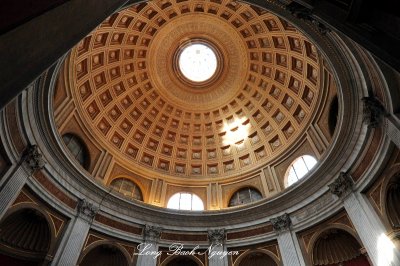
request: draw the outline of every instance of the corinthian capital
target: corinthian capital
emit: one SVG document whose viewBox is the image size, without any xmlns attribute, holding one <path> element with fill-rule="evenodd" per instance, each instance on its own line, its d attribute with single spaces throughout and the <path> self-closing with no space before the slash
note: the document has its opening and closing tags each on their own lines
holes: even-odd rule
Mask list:
<svg viewBox="0 0 400 266">
<path fill-rule="evenodd" d="M 364 105 L 363 116 L 363 121 L 367 124 L 369 128 L 376 128 L 381 126 L 383 122 L 383 118 L 387 113 L 383 105 L 374 97 L 363 97 L 362 100 Z"/>
<path fill-rule="evenodd" d="M 336 178 L 334 182 L 328 185 L 330 192 L 340 198 L 345 196 L 349 194 L 351 191 L 353 183 L 351 178 L 350 175 L 344 172 L 340 172 L 339 176 Z"/>
<path fill-rule="evenodd" d="M 45 162 L 39 150 L 37 145 L 29 145 L 24 151 L 22 156 L 21 161 L 27 165 L 32 171 L 33 172 L 37 170 L 43 169 Z"/>
<path fill-rule="evenodd" d="M 272 224 L 274 231 L 279 232 L 289 230 L 291 225 L 291 221 L 290 216 L 286 213 L 282 215 L 275 218 L 272 218 L 270 221 Z"/>
<path fill-rule="evenodd" d="M 152 226 L 150 225 L 146 225 L 144 231 L 144 237 L 145 241 L 150 242 L 157 242 L 159 239 L 161 235 L 162 229 L 161 227 Z"/>
<path fill-rule="evenodd" d="M 90 222 L 93 220 L 98 211 L 98 208 L 93 205 L 94 204 L 89 202 L 85 199 L 80 199 L 78 203 L 78 208 L 77 206 L 78 212 L 78 216 L 81 217 L 87 221 Z"/>
<path fill-rule="evenodd" d="M 208 238 L 210 242 L 210 243 L 215 245 L 218 244 L 222 244 L 224 242 L 225 238 L 225 230 L 223 229 L 216 229 L 214 230 L 209 230 L 208 233 Z"/>
</svg>

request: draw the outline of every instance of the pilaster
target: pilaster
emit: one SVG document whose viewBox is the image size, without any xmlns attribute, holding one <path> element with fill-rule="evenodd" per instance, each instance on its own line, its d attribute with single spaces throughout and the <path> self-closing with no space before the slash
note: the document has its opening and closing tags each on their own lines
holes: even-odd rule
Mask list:
<svg viewBox="0 0 400 266">
<path fill-rule="evenodd" d="M 400 149 L 400 122 L 396 116 L 389 114 L 381 103 L 376 98 L 371 96 L 372 97 L 366 97 L 362 98 L 364 106 L 363 113 L 363 119 L 364 123 L 366 123 L 369 128 L 378 128 L 382 127 L 385 133 L 394 144 Z"/>
<path fill-rule="evenodd" d="M 2 217 L 9 207 L 19 194 L 20 191 L 25 184 L 28 178 L 36 171 L 40 171 L 44 167 L 45 163 L 39 150 L 37 145 L 29 145 L 23 153 L 20 160 L 13 173 L 9 176 L 7 181 L 4 184 L 0 191 L 0 217 Z"/>
<path fill-rule="evenodd" d="M 227 256 L 221 256 L 220 254 L 227 251 L 225 243 L 226 234 L 224 229 L 215 229 L 213 230 L 209 230 L 208 233 L 209 244 L 210 243 L 208 258 L 209 260 L 209 266 L 227 266 L 228 264 L 228 260 Z"/>
<path fill-rule="evenodd" d="M 139 244 L 138 248 L 139 252 L 137 263 L 137 266 L 156 266 L 157 264 L 157 260 L 158 256 L 155 254 L 158 254 L 158 242 L 160 238 L 162 230 L 162 228 L 148 225 L 146 225 L 144 229 L 143 238 L 144 238 L 144 242 L 140 244 Z"/>
<path fill-rule="evenodd" d="M 61 242 L 54 259 L 51 265 L 56 266 L 65 266 L 76 265 L 89 230 L 93 220 L 99 209 L 91 203 L 84 199 L 80 199 L 78 205 L 77 210 L 77 214 L 74 219 L 70 222 Z"/>
<path fill-rule="evenodd" d="M 398 250 L 395 249 L 393 244 L 386 235 L 386 231 L 378 219 L 374 219 L 374 214 L 364 207 L 361 201 L 365 200 L 351 189 L 353 185 L 351 178 L 347 173 L 341 172 L 338 177 L 333 183 L 329 185 L 330 192 L 338 197 L 343 203 L 344 207 L 368 254 L 368 256 L 373 265 L 382 266 L 384 265 L 389 266 L 400 265 L 399 254 Z"/>
<path fill-rule="evenodd" d="M 398 119 L 393 116 L 389 116 L 384 118 L 384 125 L 386 134 L 395 145 L 400 149 L 400 124 L 398 120 Z"/>
<path fill-rule="evenodd" d="M 297 266 L 301 266 L 305 265 L 303 257 L 299 247 L 297 238 L 294 232 L 292 232 L 290 228 L 292 223 L 289 215 L 285 213 L 279 217 L 273 218 L 270 220 L 273 226 L 274 231 L 278 234 L 278 238 L 277 238 L 280 251 L 282 257 L 283 265 Z"/>
</svg>

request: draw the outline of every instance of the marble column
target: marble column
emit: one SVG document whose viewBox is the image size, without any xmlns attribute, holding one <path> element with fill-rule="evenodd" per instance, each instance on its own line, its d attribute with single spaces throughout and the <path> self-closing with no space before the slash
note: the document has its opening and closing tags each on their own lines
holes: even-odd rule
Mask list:
<svg viewBox="0 0 400 266">
<path fill-rule="evenodd" d="M 67 266 L 76 265 L 89 230 L 93 220 L 98 210 L 93 204 L 84 199 L 83 199 L 78 202 L 77 214 L 75 218 L 70 222 L 57 251 L 51 265 L 54 266 Z"/>
<path fill-rule="evenodd" d="M 346 211 L 365 248 L 372 263 L 377 266 L 391 266 L 400 265 L 400 255 L 398 250 L 394 248 L 394 246 L 386 235 L 386 231 L 383 225 L 375 215 L 376 215 L 364 206 L 362 195 L 356 193 L 352 191 L 353 182 L 351 178 L 347 173 L 341 172 L 335 181 L 329 185 L 330 192 L 332 193 L 342 200 Z"/>
<path fill-rule="evenodd" d="M 10 206 L 18 196 L 20 191 L 25 184 L 27 180 L 34 172 L 42 169 L 45 163 L 39 150 L 36 145 L 29 145 L 23 153 L 19 162 L 14 171 L 8 178 L 0 190 L 0 218 L 3 216 Z"/>
<path fill-rule="evenodd" d="M 156 266 L 158 258 L 161 254 L 158 250 L 158 242 L 162 232 L 162 228 L 148 225 L 146 225 L 144 229 L 144 233 L 143 237 L 144 239 L 143 243 L 138 245 L 138 253 L 137 266 Z"/>
<path fill-rule="evenodd" d="M 271 218 L 271 222 L 273 226 L 274 231 L 278 234 L 278 238 L 277 238 L 280 251 L 282 257 L 283 265 L 288 266 L 301 266 L 305 265 L 304 259 L 300 250 L 297 238 L 294 232 L 290 231 L 291 224 L 291 220 L 288 214 L 284 214 L 280 216 L 272 219 Z"/>
<path fill-rule="evenodd" d="M 214 229 L 216 230 L 212 230 L 208 231 L 208 237 L 210 244 L 208 254 L 209 264 L 207 265 L 212 266 L 227 266 L 228 264 L 228 256 L 222 255 L 227 251 L 225 243 L 225 239 L 226 235 L 224 229 Z"/>
</svg>

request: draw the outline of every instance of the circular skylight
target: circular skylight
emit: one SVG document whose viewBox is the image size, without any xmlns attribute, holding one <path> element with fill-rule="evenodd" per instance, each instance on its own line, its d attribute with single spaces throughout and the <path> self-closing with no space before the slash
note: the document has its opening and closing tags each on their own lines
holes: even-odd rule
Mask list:
<svg viewBox="0 0 400 266">
<path fill-rule="evenodd" d="M 179 68 L 183 75 L 188 79 L 194 82 L 201 82 L 205 81 L 209 79 L 213 76 L 216 71 L 217 67 L 217 59 L 216 55 L 213 50 L 206 45 L 201 43 L 194 43 L 186 46 L 181 52 L 179 56 Z"/>
</svg>

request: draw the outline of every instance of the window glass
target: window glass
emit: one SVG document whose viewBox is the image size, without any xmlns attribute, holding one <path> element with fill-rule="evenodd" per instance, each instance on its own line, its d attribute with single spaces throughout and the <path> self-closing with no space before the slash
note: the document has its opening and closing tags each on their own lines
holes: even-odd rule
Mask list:
<svg viewBox="0 0 400 266">
<path fill-rule="evenodd" d="M 247 187 L 241 189 L 234 193 L 230 200 L 229 205 L 229 207 L 241 205 L 243 204 L 247 204 L 262 199 L 262 195 L 258 190 L 254 188 Z"/>
<path fill-rule="evenodd" d="M 303 155 L 294 160 L 287 170 L 285 177 L 286 183 L 285 181 L 285 186 L 287 187 L 293 184 L 303 177 L 314 167 L 317 162 L 315 158 L 309 155 Z"/>
<path fill-rule="evenodd" d="M 89 155 L 86 147 L 82 140 L 77 136 L 73 134 L 67 133 L 62 137 L 65 144 L 75 159 L 88 171 L 90 159 L 89 161 Z"/>
<path fill-rule="evenodd" d="M 110 185 L 111 187 L 120 193 L 128 197 L 138 200 L 143 201 L 143 199 L 141 191 L 139 187 L 132 181 L 125 178 L 117 178 L 112 181 Z"/>
<path fill-rule="evenodd" d="M 167 206 L 167 208 L 183 210 L 204 210 L 204 205 L 202 201 L 197 195 L 190 193 L 181 192 L 173 195 L 169 200 Z"/>
</svg>

